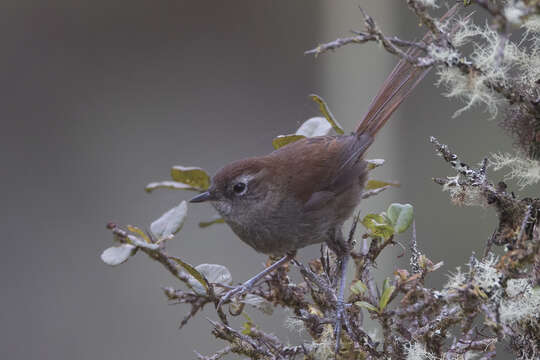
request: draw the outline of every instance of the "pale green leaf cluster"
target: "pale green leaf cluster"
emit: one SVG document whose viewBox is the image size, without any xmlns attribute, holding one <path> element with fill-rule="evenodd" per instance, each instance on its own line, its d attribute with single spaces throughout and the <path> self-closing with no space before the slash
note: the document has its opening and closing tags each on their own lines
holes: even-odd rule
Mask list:
<svg viewBox="0 0 540 360">
<path fill-rule="evenodd" d="M 363 218 L 362 223 L 370 232 L 372 236 L 385 239 L 389 239 L 392 235 L 401 233 L 407 230 L 412 223 L 414 210 L 412 205 L 406 204 L 393 203 L 388 207 L 387 211 L 379 214 L 368 214 Z"/>
</svg>

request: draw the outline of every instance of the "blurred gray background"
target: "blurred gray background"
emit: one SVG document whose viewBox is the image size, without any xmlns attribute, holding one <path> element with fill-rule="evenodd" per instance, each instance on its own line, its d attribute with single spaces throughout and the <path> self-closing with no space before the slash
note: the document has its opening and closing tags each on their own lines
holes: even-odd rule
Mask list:
<svg viewBox="0 0 540 360">
<path fill-rule="evenodd" d="M 362 27 L 362 19 L 357 7 L 360 3 L 388 34 L 399 32 L 418 38 L 423 31 L 403 4 L 392 1 L 173 1 L 52 1 L 8 0 L 0 5 L 2 53 L 0 89 L 2 189 L 1 221 L 3 230 L 0 355 L 1 359 L 194 359 L 193 349 L 208 354 L 224 345 L 210 335 L 210 326 L 204 317 L 217 318 L 211 309 L 198 316 L 179 332 L 178 325 L 188 307 L 168 305 L 159 286 L 181 286 L 155 262 L 140 254 L 117 268 L 107 267 L 99 258 L 101 251 L 111 245 L 112 235 L 104 228 L 107 221 L 144 226 L 193 193 L 169 191 L 143 192 L 146 182 L 167 179 L 171 165 L 197 165 L 213 173 L 228 161 L 271 151 L 271 141 L 276 135 L 293 132 L 304 120 L 319 113 L 307 95 L 314 92 L 324 97 L 340 122 L 350 131 L 366 111 L 369 102 L 397 60 L 375 45 L 349 47 L 314 59 L 303 51 Z M 491 151 L 511 149 L 511 142 L 483 112 L 469 112 L 454 120 L 450 117 L 460 104 L 442 99 L 431 74 L 380 134 L 368 157 L 387 159 L 387 163 L 371 175 L 381 180 L 400 180 L 402 186 L 362 205 L 363 213 L 383 211 L 391 201 L 408 202 L 415 206 L 419 246 L 433 261 L 445 261 L 444 269 L 432 277 L 431 285 L 441 286 L 448 272 L 467 261 L 471 251 L 481 252 L 496 223 L 492 210 L 454 207 L 430 177 L 454 174 L 434 153 L 427 137 L 436 135 L 474 165 Z M 214 215 L 210 206 L 191 206 L 183 232 L 169 244 L 169 252 L 194 264 L 217 263 L 227 265 L 238 283 L 261 269 L 266 258 L 240 242 L 224 224 L 200 230 L 197 223 Z M 283 328 L 283 313 L 271 318 L 254 315 L 263 328 L 293 342 L 302 337 Z M 388 252 L 386 263 L 378 264 L 382 274 L 389 274 L 408 257 L 398 258 L 400 247 Z M 317 245 L 301 251 L 300 258 L 306 260 L 318 253 Z M 399 238 L 404 245 L 410 240 L 409 232 Z"/>
</svg>

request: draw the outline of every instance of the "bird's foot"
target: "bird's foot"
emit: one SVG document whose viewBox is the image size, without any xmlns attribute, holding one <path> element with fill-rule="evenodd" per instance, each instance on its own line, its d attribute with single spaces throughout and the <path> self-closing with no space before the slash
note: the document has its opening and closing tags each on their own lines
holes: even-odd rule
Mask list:
<svg viewBox="0 0 540 360">
<path fill-rule="evenodd" d="M 341 336 L 342 326 L 343 324 L 347 325 L 347 319 L 344 317 L 346 316 L 345 309 L 343 301 L 338 301 L 336 305 L 336 319 L 334 325 L 335 352 L 336 356 L 339 353 Z"/>
<path fill-rule="evenodd" d="M 230 300 L 231 300 L 233 296 L 237 295 L 239 296 L 244 294 L 250 290 L 251 290 L 253 284 L 249 284 L 249 281 L 245 283 L 235 287 L 230 290 L 222 296 L 218 304 L 218 309 L 224 304 Z"/>
</svg>

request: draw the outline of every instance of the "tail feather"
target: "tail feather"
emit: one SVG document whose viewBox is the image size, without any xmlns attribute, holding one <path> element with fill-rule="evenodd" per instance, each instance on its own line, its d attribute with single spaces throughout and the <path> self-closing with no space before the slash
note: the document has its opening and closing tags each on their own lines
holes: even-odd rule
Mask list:
<svg viewBox="0 0 540 360">
<path fill-rule="evenodd" d="M 356 131 L 357 134 L 366 134 L 375 136 L 399 106 L 408 96 L 431 69 L 431 67 L 417 67 L 410 63 L 405 59 L 401 59 L 388 77 L 370 105 L 367 113 L 359 125 Z M 422 55 L 422 50 L 418 48 L 412 48 L 406 53 L 413 58 L 417 58 Z M 451 18 L 456 12 L 458 5 L 455 5 L 447 11 L 447 13 L 440 19 L 445 20 Z M 427 45 L 432 39 L 432 34 L 428 32 L 421 40 Z"/>
</svg>

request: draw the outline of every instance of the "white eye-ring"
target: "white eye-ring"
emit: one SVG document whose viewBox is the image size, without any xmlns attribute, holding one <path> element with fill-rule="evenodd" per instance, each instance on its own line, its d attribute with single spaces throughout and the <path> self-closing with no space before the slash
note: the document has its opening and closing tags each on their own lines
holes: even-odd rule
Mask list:
<svg viewBox="0 0 540 360">
<path fill-rule="evenodd" d="M 243 182 L 238 182 L 233 186 L 233 190 L 235 194 L 239 195 L 243 195 L 247 190 L 247 184 Z"/>
<path fill-rule="evenodd" d="M 234 182 L 232 188 L 233 192 L 237 195 L 244 195 L 247 191 L 249 182 L 255 177 L 251 174 L 245 174 L 236 178 Z"/>
</svg>

